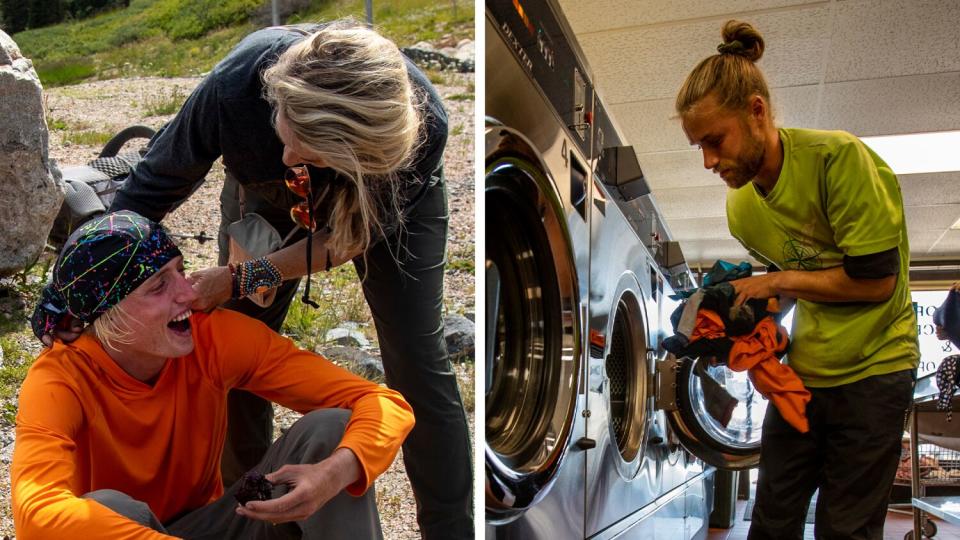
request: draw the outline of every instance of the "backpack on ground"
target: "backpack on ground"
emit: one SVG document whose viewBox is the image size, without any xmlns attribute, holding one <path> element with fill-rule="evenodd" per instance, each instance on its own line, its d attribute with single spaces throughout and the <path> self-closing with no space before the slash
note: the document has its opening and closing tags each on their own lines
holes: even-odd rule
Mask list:
<svg viewBox="0 0 960 540">
<path fill-rule="evenodd" d="M 117 190 L 126 180 L 130 172 L 136 167 L 146 150 L 146 145 L 134 150 L 120 151 L 128 141 L 138 138 L 150 139 L 156 133 L 151 127 L 140 125 L 134 125 L 119 132 L 105 145 L 98 157 L 85 165 L 65 166 L 60 169 L 65 187 L 64 201 L 55 220 L 49 236 L 49 242 L 59 249 L 75 228 L 89 219 L 105 212 L 110 206 Z"/>
</svg>

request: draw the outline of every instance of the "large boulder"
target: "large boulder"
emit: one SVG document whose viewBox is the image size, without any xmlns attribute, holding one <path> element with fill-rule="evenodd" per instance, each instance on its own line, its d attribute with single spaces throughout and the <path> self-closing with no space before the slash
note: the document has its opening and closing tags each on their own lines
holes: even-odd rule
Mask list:
<svg viewBox="0 0 960 540">
<path fill-rule="evenodd" d="M 0 30 L 0 232 L 0 277 L 11 275 L 25 268 L 35 261 L 41 253 L 63 198 L 62 182 L 60 172 L 48 158 L 48 135 L 44 115 L 41 84 L 30 60 L 23 57 L 16 43 L 4 32 Z"/>
</svg>

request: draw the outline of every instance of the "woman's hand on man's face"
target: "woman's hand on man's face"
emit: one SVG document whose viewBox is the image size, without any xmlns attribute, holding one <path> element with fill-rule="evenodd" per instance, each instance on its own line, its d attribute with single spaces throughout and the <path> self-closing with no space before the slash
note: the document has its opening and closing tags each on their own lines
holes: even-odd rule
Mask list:
<svg viewBox="0 0 960 540">
<path fill-rule="evenodd" d="M 195 302 L 190 306 L 193 311 L 209 311 L 229 300 L 232 292 L 232 277 L 229 268 L 225 266 L 220 266 L 203 269 L 193 272 L 188 278 L 198 296 Z"/>
</svg>

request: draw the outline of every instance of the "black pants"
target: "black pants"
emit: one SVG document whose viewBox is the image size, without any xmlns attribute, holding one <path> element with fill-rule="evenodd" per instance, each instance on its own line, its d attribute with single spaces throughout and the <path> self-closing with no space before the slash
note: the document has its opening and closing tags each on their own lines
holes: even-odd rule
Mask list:
<svg viewBox="0 0 960 540">
<path fill-rule="evenodd" d="M 400 392 L 413 408 L 416 424 L 403 446 L 404 463 L 415 495 L 422 538 L 473 539 L 472 472 L 471 449 L 465 412 L 447 353 L 443 332 L 443 286 L 448 218 L 446 191 L 441 169 L 426 194 L 408 216 L 403 228 L 353 261 L 363 285 L 364 294 L 373 315 L 388 386 Z M 272 435 L 272 404 L 246 392 L 230 392 L 228 430 L 221 467 L 226 485 L 257 464 L 270 444 Z M 245 193 L 245 212 L 258 212 L 276 226 L 283 237 L 291 225 L 286 189 L 281 183 L 261 197 L 247 189 Z M 246 300 L 227 303 L 227 307 L 256 317 L 278 331 L 300 280 L 291 280 L 282 285 L 273 304 L 265 310 Z M 225 223 L 239 218 L 236 197 L 236 184 L 228 173 L 221 201 Z M 227 250 L 221 227 L 221 264 L 225 263 Z M 282 201 L 279 205 L 267 199 Z"/>
<path fill-rule="evenodd" d="M 806 513 L 813 492 L 819 489 L 814 532 L 817 539 L 882 539 L 887 503 L 900 456 L 906 411 L 912 399 L 914 371 L 907 370 L 889 374 L 874 376 L 849 384 L 831 388 L 809 388 L 813 396 L 806 409 L 811 431 L 803 435 L 786 423 L 771 402 L 768 406 L 763 425 L 760 465 L 756 499 L 748 538 L 752 540 L 768 539 L 785 540 L 802 538 Z"/>
</svg>

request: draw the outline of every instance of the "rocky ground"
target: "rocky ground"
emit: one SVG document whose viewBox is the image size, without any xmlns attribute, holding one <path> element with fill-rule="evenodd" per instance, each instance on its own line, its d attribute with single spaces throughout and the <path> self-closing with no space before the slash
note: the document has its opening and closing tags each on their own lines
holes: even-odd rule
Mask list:
<svg viewBox="0 0 960 540">
<path fill-rule="evenodd" d="M 129 125 L 142 124 L 157 128 L 173 115 L 152 116 L 148 113 L 181 96 L 187 95 L 199 82 L 198 78 L 138 78 L 101 81 L 47 90 L 44 96 L 50 129 L 50 155 L 63 165 L 80 164 L 95 158 L 100 148 L 99 144 L 83 144 L 82 133 L 115 132 Z M 431 79 L 445 99 L 449 116 L 450 136 L 445 157 L 451 218 L 448 251 L 452 263 L 445 280 L 447 313 L 472 315 L 474 311 L 474 275 L 473 270 L 474 232 L 474 75 L 446 72 L 431 74 Z M 377 492 L 385 537 L 393 539 L 418 538 L 414 500 L 399 457 L 390 469 L 377 482 Z M 191 198 L 165 220 L 165 225 L 175 233 L 192 235 L 202 232 L 215 235 L 219 218 L 218 194 L 223 181 L 223 167 L 217 162 L 205 182 Z M 0 422 L 0 536 L 14 536 L 9 503 L 9 460 L 13 445 L 12 427 Z M 181 240 L 180 245 L 191 268 L 203 268 L 216 262 L 216 243 Z M 455 364 L 468 406 L 468 418 L 473 419 L 472 405 L 474 363 L 470 361 Z M 292 425 L 297 413 L 277 408 L 277 428 Z M 39 345 L 24 334 L 22 345 L 32 358 L 39 350 Z M 374 342 L 369 348 L 375 352 L 377 346 Z"/>
</svg>

